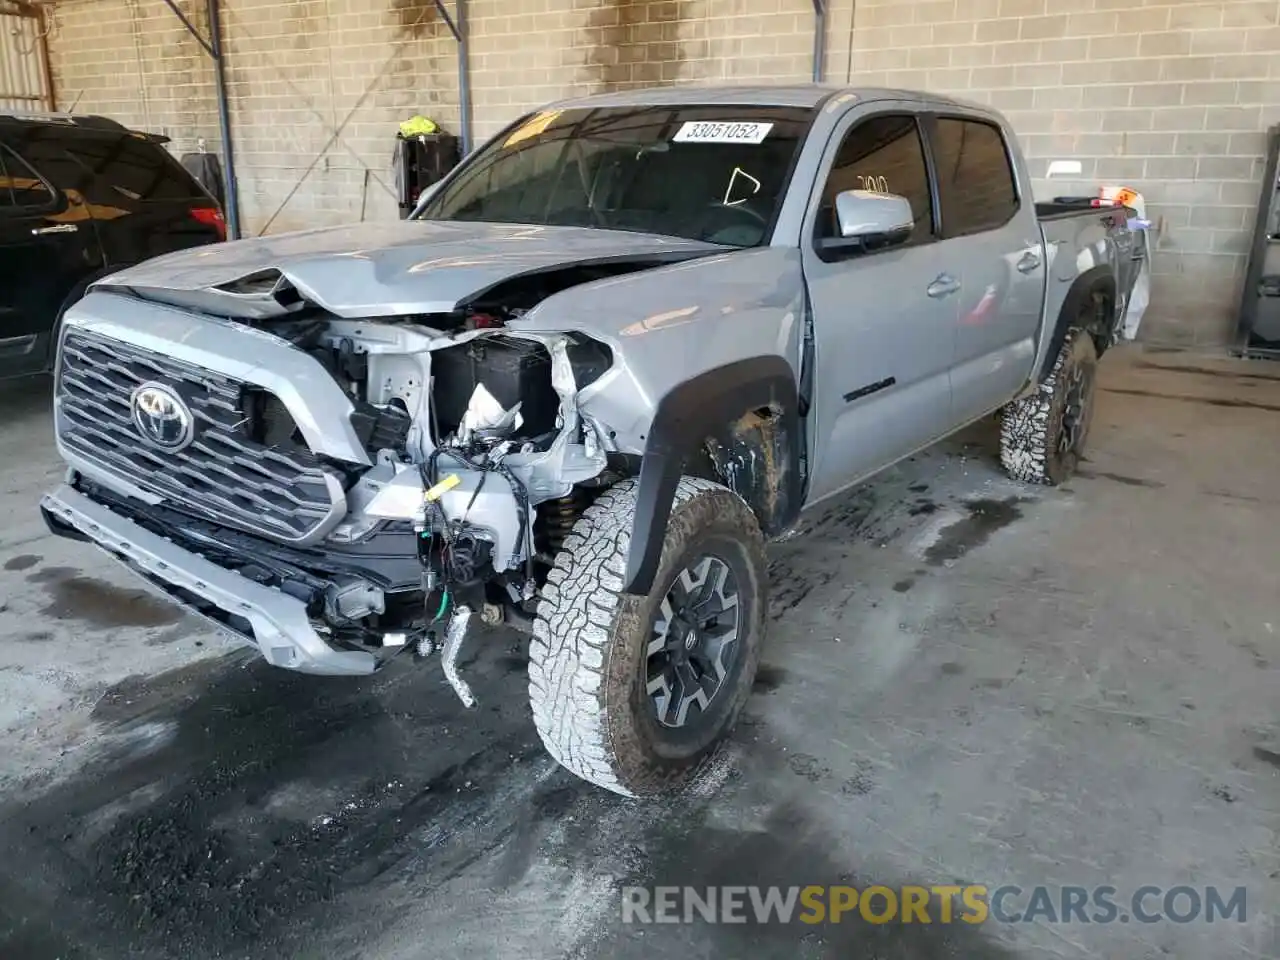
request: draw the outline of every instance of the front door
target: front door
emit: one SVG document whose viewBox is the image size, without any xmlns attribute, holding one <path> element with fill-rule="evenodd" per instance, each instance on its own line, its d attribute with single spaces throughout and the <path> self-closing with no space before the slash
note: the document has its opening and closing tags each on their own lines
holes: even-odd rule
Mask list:
<svg viewBox="0 0 1280 960">
<path fill-rule="evenodd" d="M 96 248 L 94 229 L 83 204 L 67 202 L 28 165 L 0 143 L 0 378 L 44 370 L 50 360 L 52 328 L 66 295 L 93 264 Z"/>
<path fill-rule="evenodd" d="M 910 201 L 915 220 L 914 232 L 906 242 L 886 249 L 821 252 L 807 239 L 803 244 L 803 262 L 813 313 L 815 342 L 813 460 L 809 504 L 821 499 L 906 456 L 947 432 L 952 421 L 950 381 L 959 281 L 937 242 L 936 222 L 918 115 L 906 104 L 873 114 L 856 113 L 838 128 L 828 149 L 805 229 L 805 237 L 838 236 L 833 201 L 837 193 L 855 188 L 901 195 Z"/>
</svg>

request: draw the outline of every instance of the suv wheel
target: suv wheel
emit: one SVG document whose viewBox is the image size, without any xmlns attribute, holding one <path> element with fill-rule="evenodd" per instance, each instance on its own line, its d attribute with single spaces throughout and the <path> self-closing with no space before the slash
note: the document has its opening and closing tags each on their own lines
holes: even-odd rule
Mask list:
<svg viewBox="0 0 1280 960">
<path fill-rule="evenodd" d="M 624 481 L 604 493 L 579 519 L 550 572 L 536 618 L 530 652 L 530 696 L 535 725 L 548 752 L 574 774 L 623 795 L 651 795 L 672 788 L 698 769 L 733 725 L 751 689 L 757 667 L 766 609 L 766 564 L 763 539 L 751 509 L 737 494 L 713 482 L 685 477 L 678 486 L 653 592 L 645 598 L 621 593 L 636 503 L 634 481 Z"/>
<path fill-rule="evenodd" d="M 1001 428 L 1001 462 L 1007 473 L 1015 479 L 1030 483 L 1056 485 L 1065 482 L 1074 473 L 1085 447 L 1092 419 L 1098 360 L 1095 344 L 1090 334 L 1082 330 L 1073 330 L 1068 333 L 1051 372 L 1035 394 L 1009 405 L 1003 410 Z"/>
</svg>

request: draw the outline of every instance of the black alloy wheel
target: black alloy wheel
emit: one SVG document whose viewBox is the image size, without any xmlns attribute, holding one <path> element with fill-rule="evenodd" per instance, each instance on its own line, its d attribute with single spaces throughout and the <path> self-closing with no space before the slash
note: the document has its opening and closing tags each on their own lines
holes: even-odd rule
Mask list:
<svg viewBox="0 0 1280 960">
<path fill-rule="evenodd" d="M 665 727 L 682 728 L 699 722 L 723 688 L 738 654 L 739 618 L 738 585 L 729 564 L 714 555 L 704 554 L 680 570 L 663 598 L 654 621 L 646 659 L 647 693 L 651 698 L 658 723 Z"/>
<path fill-rule="evenodd" d="M 1096 369 L 1093 365 L 1081 364 L 1071 368 L 1069 372 L 1057 448 L 1061 454 L 1074 453 L 1078 455 L 1083 451 L 1092 418 L 1093 381 Z"/>
</svg>

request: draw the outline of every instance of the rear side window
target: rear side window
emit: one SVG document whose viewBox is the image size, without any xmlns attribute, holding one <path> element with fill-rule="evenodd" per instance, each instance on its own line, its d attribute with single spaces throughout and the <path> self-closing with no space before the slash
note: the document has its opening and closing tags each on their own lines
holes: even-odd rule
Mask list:
<svg viewBox="0 0 1280 960">
<path fill-rule="evenodd" d="M 0 146 L 0 210 L 47 207 L 52 203 L 54 196 L 47 186 L 29 166 L 15 155 Z"/>
<path fill-rule="evenodd" d="M 871 118 L 854 126 L 842 142 L 824 188 L 817 227 L 819 238 L 833 238 L 839 235 L 834 202 L 837 194 L 849 190 L 864 190 L 901 196 L 910 202 L 915 223 L 911 241 L 918 242 L 932 236 L 932 206 L 924 151 L 915 118 L 909 115 L 886 115 Z"/>
<path fill-rule="evenodd" d="M 943 229 L 947 236 L 971 234 L 1000 227 L 1013 217 L 1019 206 L 1014 176 L 1004 139 L 998 127 L 982 121 L 938 118 L 933 146 L 941 198 Z"/>
<path fill-rule="evenodd" d="M 88 170 L 93 172 L 103 184 L 124 197 L 137 202 L 160 201 L 182 201 L 204 198 L 198 184 L 162 146 L 128 134 L 112 135 L 69 137 L 60 145 Z"/>
</svg>

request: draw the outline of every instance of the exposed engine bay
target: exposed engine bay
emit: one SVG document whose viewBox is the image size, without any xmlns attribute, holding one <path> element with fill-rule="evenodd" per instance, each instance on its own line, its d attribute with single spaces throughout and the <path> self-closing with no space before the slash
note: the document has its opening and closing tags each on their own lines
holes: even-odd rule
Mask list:
<svg viewBox="0 0 1280 960">
<path fill-rule="evenodd" d="M 594 492 L 615 481 L 603 441 L 578 413 L 577 394 L 611 367 L 610 348 L 583 336 L 518 333 L 504 326 L 547 294 L 546 279 L 529 277 L 454 314 L 361 321 L 306 315 L 254 324 L 314 357 L 351 399 L 355 431 L 374 465 L 347 470 L 347 514 L 327 535 L 320 549 L 291 552 L 290 562 L 308 568 L 311 553 L 323 553 L 330 575 L 338 566 L 350 572 L 311 592 L 311 611 L 331 642 L 392 655 L 409 648 L 424 656 L 443 645 L 446 674 L 466 702 L 471 698 L 454 665 L 471 614 L 527 628 L 547 569 Z M 269 392 L 249 391 L 248 428 L 256 441 L 273 450 L 306 443 L 285 407 Z"/>
<path fill-rule="evenodd" d="M 374 667 L 408 650 L 424 656 L 443 647 L 446 674 L 465 702 L 472 697 L 453 666 L 471 615 L 529 629 L 542 583 L 573 525 L 597 493 L 627 473 L 626 457 L 609 454 L 610 441 L 579 411 L 579 392 L 601 378 L 614 363 L 610 347 L 581 333 L 545 333 L 507 327 L 545 298 L 568 287 L 653 266 L 652 260 L 627 259 L 521 275 L 502 282 L 446 313 L 404 314 L 367 320 L 344 318 L 304 298 L 275 270 L 223 285 L 224 294 L 252 299 L 232 317 L 195 313 L 187 295 L 150 296 L 151 291 L 106 287 L 87 330 L 70 321 L 58 383 L 60 435 L 73 470 L 73 488 L 178 547 L 304 604 L 311 631 L 336 651 L 358 651 Z M 156 388 L 171 389 L 196 420 L 189 446 L 160 451 L 138 434 L 137 392 Z M 194 367 L 180 362 L 175 344 L 193 339 L 178 331 L 156 348 L 133 343 L 134 310 L 182 308 L 175 330 L 194 324 L 224 351 L 221 359 L 203 352 Z M 263 647 L 253 622 L 120 557 L 171 596 Z M 315 438 L 348 403 L 350 430 L 340 423 L 344 455 Z M 246 378 L 229 370 L 257 345 L 265 356 Z M 116 311 L 128 319 L 130 342 L 121 342 L 102 314 Z M 257 371 L 270 369 L 278 378 L 253 382 Z"/>
</svg>

